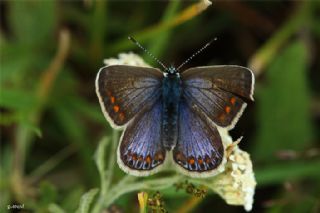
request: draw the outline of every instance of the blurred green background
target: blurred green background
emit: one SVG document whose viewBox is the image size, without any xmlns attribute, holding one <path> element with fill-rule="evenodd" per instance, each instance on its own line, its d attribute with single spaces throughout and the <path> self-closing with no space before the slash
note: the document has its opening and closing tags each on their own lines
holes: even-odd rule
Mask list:
<svg viewBox="0 0 320 213">
<path fill-rule="evenodd" d="M 217 36 L 217 41 L 184 67 L 224 64 L 236 64 L 252 68 L 256 77 L 255 102 L 251 103 L 231 134 L 235 138 L 244 135 L 240 147 L 251 154 L 258 184 L 252 212 L 320 212 L 320 38 L 320 1 L 213 1 L 212 5 L 200 13 L 195 6 L 198 1 L 55 1 L 51 0 L 41 1 L 14 0 L 0 2 L 1 46 L 0 83 L 1 141 L 0 212 L 6 212 L 9 204 L 24 204 L 23 212 L 73 212 L 78 208 L 81 196 L 90 189 L 100 187 L 100 176 L 93 157 L 100 140 L 105 135 L 117 140 L 118 134 L 114 133 L 101 112 L 94 86 L 95 77 L 105 58 L 116 57 L 119 53 L 132 51 L 139 54 L 149 63 L 156 66 L 154 62 L 127 39 L 127 35 L 133 36 L 164 63 L 178 65 L 208 41 Z M 190 203 L 191 194 L 176 193 L 173 188 L 160 191 L 168 212 L 186 212 L 182 207 L 188 206 L 187 212 L 242 212 L 242 207 L 229 206 L 215 194 L 210 193 L 198 202 Z M 136 191 L 120 196 L 106 212 L 139 212 L 139 208 Z M 110 185 L 114 184 L 125 174 L 114 165 L 114 174 Z M 104 156 L 105 161 L 108 165 L 108 156 Z"/>
</svg>

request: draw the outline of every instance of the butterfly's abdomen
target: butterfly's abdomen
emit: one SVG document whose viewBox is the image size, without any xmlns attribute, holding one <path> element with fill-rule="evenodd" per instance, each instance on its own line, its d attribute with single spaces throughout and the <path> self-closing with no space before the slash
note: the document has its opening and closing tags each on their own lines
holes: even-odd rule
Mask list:
<svg viewBox="0 0 320 213">
<path fill-rule="evenodd" d="M 178 126 L 177 124 L 179 116 L 179 105 L 181 93 L 181 80 L 178 74 L 169 74 L 163 78 L 162 90 L 163 108 L 162 132 L 162 140 L 164 148 L 168 150 L 172 150 L 175 146 L 177 142 L 178 130 Z"/>
</svg>

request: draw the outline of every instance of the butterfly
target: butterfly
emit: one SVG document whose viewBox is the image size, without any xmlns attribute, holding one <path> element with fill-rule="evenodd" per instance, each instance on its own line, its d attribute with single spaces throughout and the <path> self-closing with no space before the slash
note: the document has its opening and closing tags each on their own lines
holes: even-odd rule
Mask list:
<svg viewBox="0 0 320 213">
<path fill-rule="evenodd" d="M 169 159 L 181 173 L 193 177 L 209 177 L 218 173 L 219 169 L 225 162 L 225 150 L 218 128 L 232 129 L 245 109 L 247 100 L 253 100 L 254 82 L 254 76 L 251 70 L 245 67 L 234 65 L 227 65 L 195 67 L 180 71 L 181 67 L 210 44 L 208 43 L 177 68 L 172 66 L 167 67 L 131 37 L 128 38 L 157 60 L 164 68 L 163 72 L 157 68 L 131 66 L 127 65 L 112 65 L 101 68 L 96 76 L 96 92 L 104 115 L 113 128 L 124 129 L 121 137 L 117 152 L 117 161 L 121 169 L 127 173 L 137 176 L 147 176 L 158 172 Z"/>
</svg>

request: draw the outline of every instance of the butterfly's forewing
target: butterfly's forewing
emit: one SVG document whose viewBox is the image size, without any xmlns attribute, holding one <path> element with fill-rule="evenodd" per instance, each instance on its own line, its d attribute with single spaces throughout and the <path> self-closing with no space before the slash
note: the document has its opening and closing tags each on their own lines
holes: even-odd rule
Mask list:
<svg viewBox="0 0 320 213">
<path fill-rule="evenodd" d="M 159 99 L 150 109 L 141 113 L 130 122 L 123 133 L 119 148 L 118 149 L 118 163 L 123 170 L 128 173 L 134 175 L 139 176 L 143 176 L 152 174 L 159 170 L 165 159 L 166 154 L 165 150 L 162 145 L 161 140 L 161 131 L 162 113 L 162 109 L 161 100 Z"/>
<path fill-rule="evenodd" d="M 178 141 L 176 146 L 173 150 L 173 160 L 179 165 L 180 171 L 194 177 L 204 177 L 211 176 L 217 173 L 217 168 L 224 162 L 224 148 L 218 131 L 216 127 L 210 123 L 208 119 L 204 119 L 191 109 L 183 99 L 180 105 L 180 112 L 178 125 L 179 125 Z"/>
<path fill-rule="evenodd" d="M 105 116 L 113 127 L 120 127 L 124 125 L 137 114 L 152 106 L 159 97 L 161 93 L 161 81 L 163 77 L 162 73 L 158 69 L 123 65 L 112 65 L 100 69 L 96 79 L 96 91 L 99 98 L 100 104 Z"/>
<path fill-rule="evenodd" d="M 212 120 L 216 124 L 222 127 L 226 127 L 229 129 L 233 128 L 235 124 L 241 115 L 246 105 L 245 101 L 246 99 L 253 100 L 254 77 L 252 72 L 248 69 L 244 67 L 232 65 L 227 65 L 223 66 L 212 66 L 191 68 L 185 71 L 181 74 L 183 85 L 183 96 L 186 100 L 188 105 L 200 113 L 204 114 Z"/>
</svg>

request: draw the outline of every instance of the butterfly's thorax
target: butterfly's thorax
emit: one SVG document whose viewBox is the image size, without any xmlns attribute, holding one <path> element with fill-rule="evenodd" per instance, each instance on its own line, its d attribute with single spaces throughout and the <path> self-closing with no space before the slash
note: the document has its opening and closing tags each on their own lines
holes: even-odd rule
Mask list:
<svg viewBox="0 0 320 213">
<path fill-rule="evenodd" d="M 162 130 L 163 146 L 168 150 L 172 150 L 175 146 L 177 142 L 178 128 L 178 124 L 177 126 L 179 115 L 179 105 L 181 93 L 181 80 L 178 72 L 173 74 L 167 73 L 163 79 L 162 85 L 163 115 L 162 126 Z"/>
</svg>

